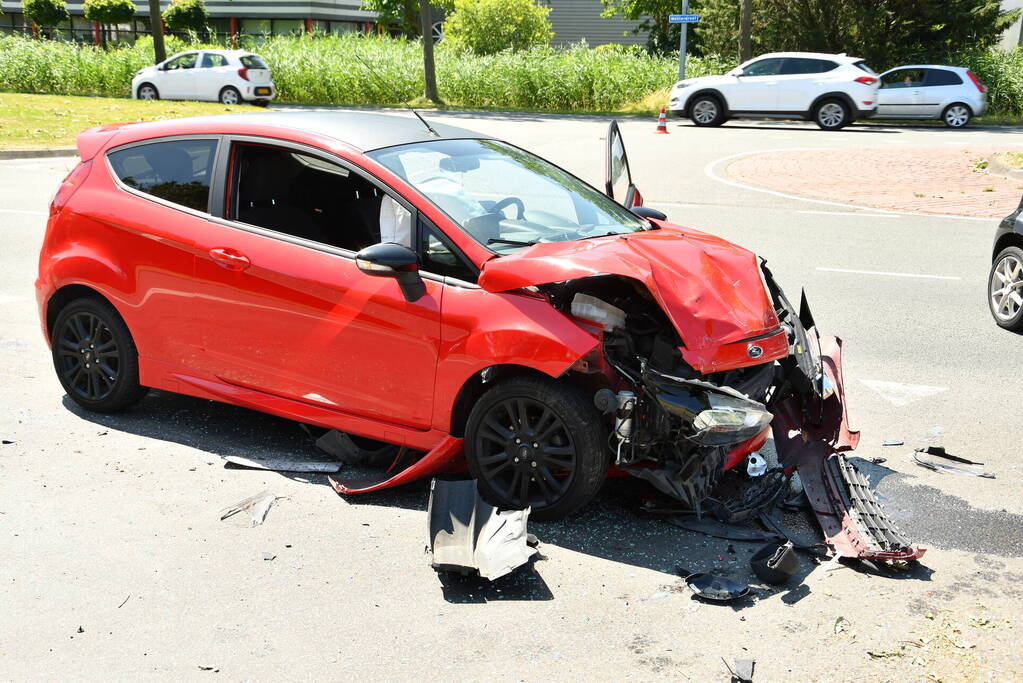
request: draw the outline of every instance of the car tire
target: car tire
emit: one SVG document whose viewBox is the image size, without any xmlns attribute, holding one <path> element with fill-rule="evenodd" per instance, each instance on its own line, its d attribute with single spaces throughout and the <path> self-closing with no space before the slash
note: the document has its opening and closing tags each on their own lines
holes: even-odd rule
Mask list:
<svg viewBox="0 0 1023 683">
<path fill-rule="evenodd" d="M 703 127 L 720 126 L 725 122 L 726 118 L 724 107 L 719 98 L 713 95 L 698 95 L 692 102 L 689 107 L 689 116 L 694 125 Z"/>
<path fill-rule="evenodd" d="M 517 509 L 532 508 L 531 517 L 540 520 L 557 520 L 576 512 L 595 496 L 605 479 L 611 461 L 604 421 L 590 400 L 576 387 L 544 377 L 513 377 L 495 386 L 480 398 L 470 413 L 465 434 L 465 451 L 468 465 L 483 498 L 500 509 Z"/>
<path fill-rule="evenodd" d="M 952 103 L 942 111 L 941 119 L 947 127 L 954 128 L 960 128 L 964 127 L 969 123 L 973 116 L 971 108 L 967 105 L 963 103 Z"/>
<path fill-rule="evenodd" d="M 848 125 L 851 121 L 851 117 L 848 105 L 840 99 L 836 98 L 827 98 L 818 103 L 813 111 L 813 119 L 820 129 L 825 130 L 838 130 Z"/>
<path fill-rule="evenodd" d="M 147 82 L 139 85 L 137 92 L 137 98 L 141 100 L 159 100 L 160 98 L 158 90 L 153 84 Z"/>
<path fill-rule="evenodd" d="M 218 101 L 222 104 L 231 106 L 232 105 L 241 105 L 243 102 L 240 92 L 235 88 L 231 86 L 225 86 L 220 92 L 218 96 Z"/>
<path fill-rule="evenodd" d="M 1004 329 L 1023 334 L 1023 249 L 1015 246 L 1011 246 L 1002 250 L 995 259 L 989 275 L 988 298 L 989 308 L 997 324 Z"/>
<path fill-rule="evenodd" d="M 90 411 L 106 413 L 119 411 L 136 403 L 147 393 L 147 389 L 139 384 L 139 370 L 137 349 L 128 328 L 119 314 L 108 302 L 93 298 L 79 298 L 66 305 L 57 315 L 51 333 L 52 358 L 57 375 L 69 398 Z"/>
</svg>

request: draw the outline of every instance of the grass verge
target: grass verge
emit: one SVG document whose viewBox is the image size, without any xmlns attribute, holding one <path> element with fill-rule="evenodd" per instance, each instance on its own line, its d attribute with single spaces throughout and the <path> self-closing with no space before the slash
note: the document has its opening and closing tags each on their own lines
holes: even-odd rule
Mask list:
<svg viewBox="0 0 1023 683">
<path fill-rule="evenodd" d="M 157 101 L 144 101 L 118 98 L 0 93 L 0 150 L 23 150 L 74 147 L 76 136 L 85 129 L 100 124 L 134 121 L 147 121 L 230 112 L 256 112 L 264 110 L 249 106 L 228 106 L 212 103 Z"/>
</svg>

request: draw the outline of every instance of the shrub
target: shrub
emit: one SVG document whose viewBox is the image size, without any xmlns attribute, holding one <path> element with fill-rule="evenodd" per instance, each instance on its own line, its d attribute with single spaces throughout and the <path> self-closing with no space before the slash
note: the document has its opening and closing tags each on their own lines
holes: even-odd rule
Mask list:
<svg viewBox="0 0 1023 683">
<path fill-rule="evenodd" d="M 24 16 L 39 26 L 56 26 L 71 19 L 64 0 L 23 0 L 22 5 Z"/>
<path fill-rule="evenodd" d="M 167 27 L 172 30 L 181 31 L 199 32 L 206 28 L 208 21 L 208 15 L 204 0 L 173 0 L 162 15 L 163 19 Z"/>
<path fill-rule="evenodd" d="M 988 88 L 988 104 L 990 112 L 1001 114 L 1023 115 L 1023 47 L 1017 47 L 1008 51 L 997 48 L 975 49 L 951 55 L 942 63 L 968 67 Z"/>
<path fill-rule="evenodd" d="M 119 24 L 126 23 L 132 19 L 136 11 L 135 4 L 130 0 L 84 0 L 83 7 L 86 18 L 104 25 Z"/>
<path fill-rule="evenodd" d="M 442 45 L 449 50 L 472 52 L 479 55 L 489 55 L 508 50 L 519 50 L 550 45 L 552 34 L 548 8 L 539 6 L 531 0 L 454 0 L 454 11 L 446 18 L 444 27 L 445 39 Z"/>
</svg>

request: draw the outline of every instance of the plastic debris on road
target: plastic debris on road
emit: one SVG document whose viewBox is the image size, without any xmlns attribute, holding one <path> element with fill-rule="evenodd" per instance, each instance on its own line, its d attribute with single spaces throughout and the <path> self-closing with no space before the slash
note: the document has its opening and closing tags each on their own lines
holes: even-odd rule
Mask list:
<svg viewBox="0 0 1023 683">
<path fill-rule="evenodd" d="M 265 491 L 245 499 L 233 505 L 223 509 L 220 513 L 220 519 L 224 520 L 236 514 L 246 511 L 250 513 L 253 527 L 262 524 L 266 517 L 270 508 L 279 497 L 275 494 L 268 490 Z"/>
<path fill-rule="evenodd" d="M 254 457 L 247 457 L 230 455 L 225 458 L 227 462 L 242 468 L 282 472 L 317 473 L 333 473 L 340 471 L 341 465 L 338 461 L 321 460 L 302 458 L 291 458 L 286 456 Z"/>
</svg>

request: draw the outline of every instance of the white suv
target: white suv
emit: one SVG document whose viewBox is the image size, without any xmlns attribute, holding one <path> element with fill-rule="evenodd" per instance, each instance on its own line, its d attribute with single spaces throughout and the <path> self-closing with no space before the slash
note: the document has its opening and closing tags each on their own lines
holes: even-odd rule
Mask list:
<svg viewBox="0 0 1023 683">
<path fill-rule="evenodd" d="M 224 104 L 240 104 L 245 101 L 264 106 L 277 95 L 269 68 L 260 56 L 245 51 L 229 50 L 195 50 L 177 54 L 155 66 L 147 67 L 137 72 L 132 81 L 132 96 L 138 99 L 177 99 L 218 101 Z"/>
<path fill-rule="evenodd" d="M 823 130 L 840 129 L 857 119 L 873 116 L 877 108 L 879 79 L 863 60 L 840 54 L 785 52 L 765 54 L 742 64 L 724 75 L 699 77 L 680 81 L 671 89 L 670 110 L 676 115 L 690 118 L 697 126 L 717 126 L 732 118 L 794 118 L 812 120 Z"/>
</svg>

